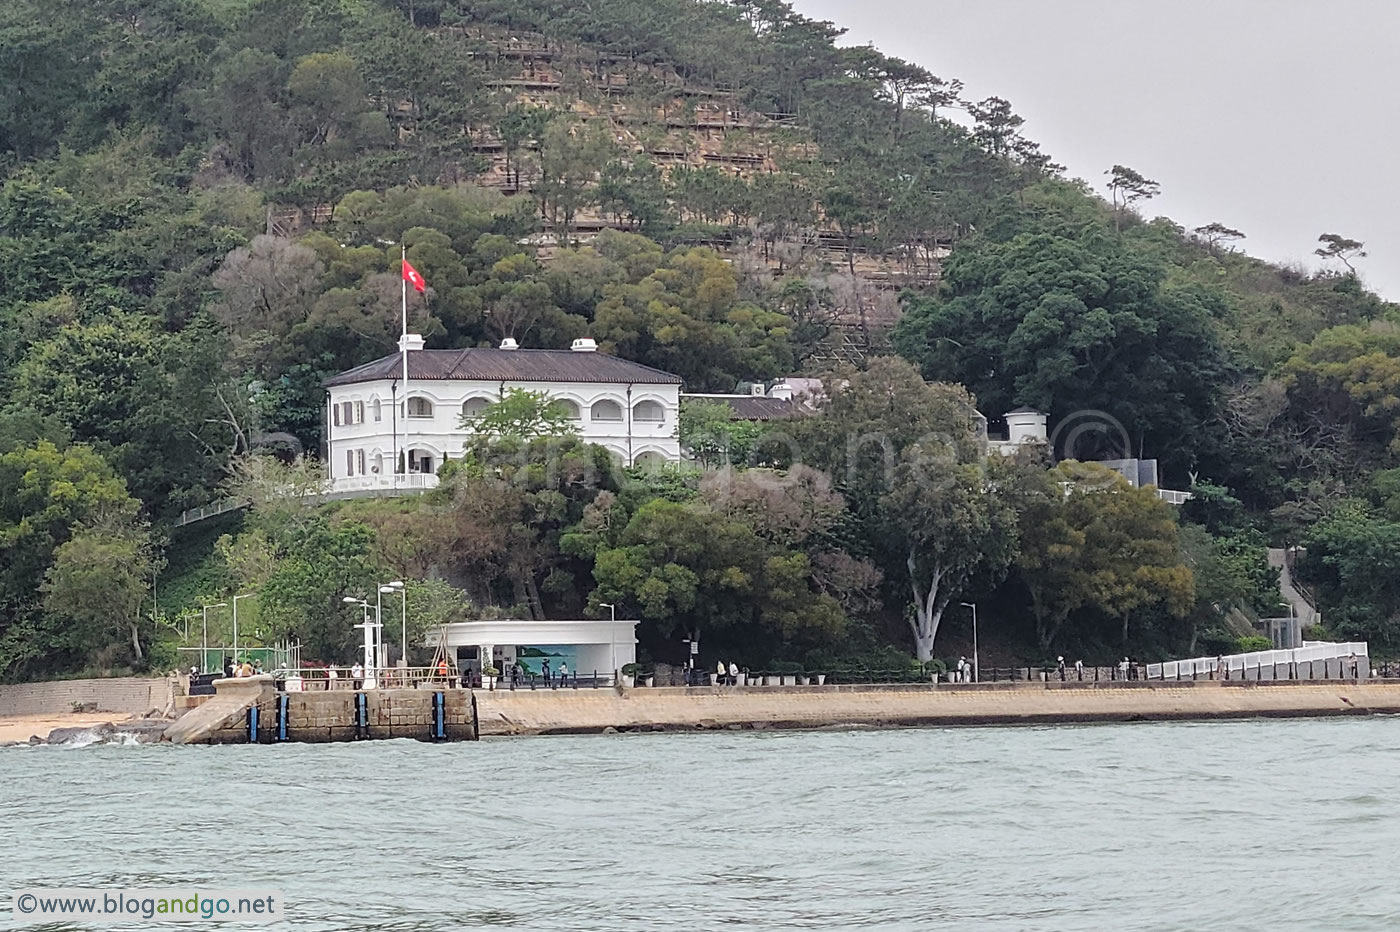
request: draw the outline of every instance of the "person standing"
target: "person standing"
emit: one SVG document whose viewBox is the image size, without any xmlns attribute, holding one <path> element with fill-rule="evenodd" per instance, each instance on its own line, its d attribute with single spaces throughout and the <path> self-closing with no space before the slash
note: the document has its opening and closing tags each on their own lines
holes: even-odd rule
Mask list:
<svg viewBox="0 0 1400 932">
<path fill-rule="evenodd" d="M 567 680 L 569 672 L 566 661 L 561 661 L 559 671 L 559 684 L 561 688 L 567 686 Z"/>
<path fill-rule="evenodd" d="M 1119 663 L 1118 665 L 1120 677 L 1124 682 L 1128 679 L 1129 659 L 1125 656 Z"/>
<path fill-rule="evenodd" d="M 545 687 L 549 687 L 551 684 L 551 669 L 549 660 L 546 657 L 541 664 L 541 673 Z"/>
<path fill-rule="evenodd" d="M 353 684 L 353 689 L 358 690 L 362 689 L 363 679 L 363 668 L 358 661 L 351 667 L 351 677 Z"/>
<path fill-rule="evenodd" d="M 726 667 L 722 660 L 718 660 L 717 663 L 714 684 L 718 686 L 725 685 Z"/>
<path fill-rule="evenodd" d="M 1082 659 L 1076 659 L 1075 666 L 1077 679 L 1082 682 L 1083 680 L 1083 669 L 1084 667 Z"/>
<path fill-rule="evenodd" d="M 1060 680 L 1063 683 L 1066 679 L 1066 665 L 1063 656 L 1057 656 L 1057 673 Z"/>
<path fill-rule="evenodd" d="M 739 672 L 736 662 L 731 661 L 728 666 L 729 685 L 737 685 L 737 679 Z"/>
</svg>

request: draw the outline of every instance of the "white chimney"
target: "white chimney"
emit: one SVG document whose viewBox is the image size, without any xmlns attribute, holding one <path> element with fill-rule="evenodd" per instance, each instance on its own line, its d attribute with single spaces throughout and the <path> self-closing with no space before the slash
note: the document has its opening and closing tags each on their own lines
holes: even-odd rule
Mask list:
<svg viewBox="0 0 1400 932">
<path fill-rule="evenodd" d="M 501 342 L 498 349 L 505 350 L 515 350 L 519 349 L 519 345 L 516 339 L 512 337 L 505 337 Z"/>
<path fill-rule="evenodd" d="M 425 349 L 425 339 L 422 335 L 416 334 L 406 334 L 400 337 L 399 346 L 400 351 L 419 351 Z"/>
<path fill-rule="evenodd" d="M 773 385 L 769 391 L 768 396 L 773 398 L 786 401 L 790 401 L 793 397 L 794 392 L 791 386 L 785 381 L 779 381 Z"/>
<path fill-rule="evenodd" d="M 597 352 L 598 346 L 594 339 L 587 337 L 583 337 L 573 340 L 571 348 L 573 352 Z"/>
</svg>

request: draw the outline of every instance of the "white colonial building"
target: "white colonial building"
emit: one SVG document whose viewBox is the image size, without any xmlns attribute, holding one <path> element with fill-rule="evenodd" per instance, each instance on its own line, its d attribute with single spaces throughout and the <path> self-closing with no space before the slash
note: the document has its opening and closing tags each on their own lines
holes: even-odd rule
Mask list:
<svg viewBox="0 0 1400 932">
<path fill-rule="evenodd" d="M 460 457 L 473 434 L 462 422 L 514 389 L 547 393 L 565 405 L 581 439 L 607 448 L 623 465 L 680 461 L 678 421 L 681 379 L 675 375 L 599 352 L 593 339 L 576 339 L 571 350 L 522 349 L 510 338 L 497 348 L 425 349 L 422 336 L 410 334 L 403 339 L 408 349 L 349 370 L 326 380 L 326 454 L 333 492 L 436 486 L 438 469 L 446 459 Z M 395 473 L 398 451 L 407 449 L 407 475 Z M 403 373 L 405 354 L 408 378 L 405 391 Z"/>
</svg>

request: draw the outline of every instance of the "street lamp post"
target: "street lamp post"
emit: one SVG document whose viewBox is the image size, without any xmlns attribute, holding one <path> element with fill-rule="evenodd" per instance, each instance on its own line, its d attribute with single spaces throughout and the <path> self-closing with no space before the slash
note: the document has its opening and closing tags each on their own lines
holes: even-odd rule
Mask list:
<svg viewBox="0 0 1400 932">
<path fill-rule="evenodd" d="M 616 686 L 618 671 L 616 662 L 615 643 L 615 604 L 609 603 L 599 603 L 599 607 L 607 607 L 610 611 L 610 659 L 613 675 L 613 682 Z"/>
<path fill-rule="evenodd" d="M 233 620 L 233 650 L 235 662 L 237 661 L 238 653 L 238 600 L 251 597 L 257 593 L 251 593 L 243 595 L 237 595 L 232 598 Z"/>
<path fill-rule="evenodd" d="M 973 682 L 980 682 L 980 672 L 978 656 L 977 621 L 977 608 L 976 603 L 960 603 L 962 606 L 970 608 L 972 612 L 974 651 L 973 674 Z"/>
<path fill-rule="evenodd" d="M 211 607 L 222 607 L 227 606 L 228 602 L 220 602 L 202 606 L 203 625 L 201 658 L 199 664 L 201 672 L 207 672 L 205 668 L 207 664 L 208 637 L 207 626 L 207 610 Z"/>
</svg>

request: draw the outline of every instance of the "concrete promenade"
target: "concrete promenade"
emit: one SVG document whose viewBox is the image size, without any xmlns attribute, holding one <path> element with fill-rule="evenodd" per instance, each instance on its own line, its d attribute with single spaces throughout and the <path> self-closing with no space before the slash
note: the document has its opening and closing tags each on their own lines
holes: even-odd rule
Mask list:
<svg viewBox="0 0 1400 932">
<path fill-rule="evenodd" d="M 943 686 L 836 685 L 801 687 L 725 687 L 476 691 L 480 735 L 592 733 L 604 731 L 838 727 L 847 726 L 1035 724 L 1268 717 L 1301 717 L 1400 712 L 1400 682 L 1371 681 L 1358 682 L 1247 682 L 1011 683 Z"/>
</svg>

